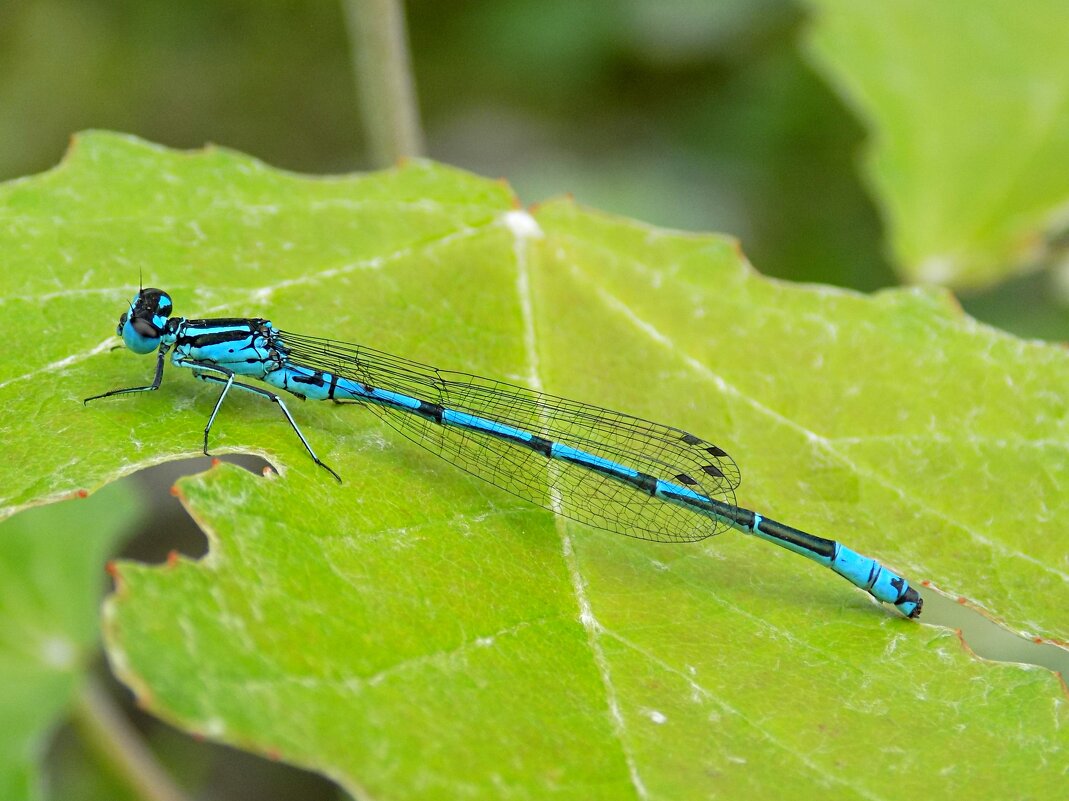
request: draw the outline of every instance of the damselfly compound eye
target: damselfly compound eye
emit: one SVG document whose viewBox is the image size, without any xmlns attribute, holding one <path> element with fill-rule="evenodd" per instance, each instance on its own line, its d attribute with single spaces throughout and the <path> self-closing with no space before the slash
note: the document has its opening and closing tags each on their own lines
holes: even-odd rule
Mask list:
<svg viewBox="0 0 1069 801">
<path fill-rule="evenodd" d="M 144 337 L 159 337 L 160 331 L 149 321 L 139 317 L 136 317 L 131 320 L 131 324 L 134 330 L 140 335 Z"/>
</svg>

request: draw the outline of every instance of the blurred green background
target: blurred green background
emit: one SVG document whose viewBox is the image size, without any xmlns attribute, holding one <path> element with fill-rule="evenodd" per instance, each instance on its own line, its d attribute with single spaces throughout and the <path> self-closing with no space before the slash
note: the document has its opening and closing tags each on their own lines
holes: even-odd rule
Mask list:
<svg viewBox="0 0 1069 801">
<path fill-rule="evenodd" d="M 754 265 L 766 275 L 870 290 L 895 284 L 882 222 L 858 171 L 866 130 L 810 64 L 799 43 L 807 22 L 805 8 L 782 0 L 413 0 L 406 4 L 415 76 L 429 156 L 485 175 L 506 177 L 527 203 L 569 191 L 583 203 L 664 226 L 736 235 Z M 0 179 L 46 170 L 61 157 L 71 133 L 91 126 L 126 131 L 169 146 L 192 148 L 211 142 L 243 150 L 277 166 L 316 174 L 368 169 L 343 6 L 335 2 L 209 0 L 6 0 L 0 14 Z M 1017 334 L 1063 340 L 1069 318 L 1051 275 L 1043 272 L 962 299 L 968 311 Z"/>
</svg>

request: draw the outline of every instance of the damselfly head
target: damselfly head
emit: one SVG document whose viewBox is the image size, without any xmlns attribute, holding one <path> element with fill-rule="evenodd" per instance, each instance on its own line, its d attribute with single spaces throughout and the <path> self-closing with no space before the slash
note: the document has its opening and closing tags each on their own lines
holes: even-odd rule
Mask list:
<svg viewBox="0 0 1069 801">
<path fill-rule="evenodd" d="M 129 310 L 121 315 L 117 329 L 117 333 L 129 349 L 140 354 L 146 354 L 157 349 L 173 307 L 171 299 L 166 292 L 153 288 L 146 288 L 140 290 L 131 302 Z"/>
</svg>

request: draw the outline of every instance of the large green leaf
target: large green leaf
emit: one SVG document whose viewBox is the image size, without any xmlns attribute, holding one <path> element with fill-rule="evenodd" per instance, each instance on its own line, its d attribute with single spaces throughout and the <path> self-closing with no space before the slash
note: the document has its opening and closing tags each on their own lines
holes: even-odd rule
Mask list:
<svg viewBox="0 0 1069 801">
<path fill-rule="evenodd" d="M 87 499 L 78 499 L 26 511 L 0 524 L 0 773 L 0 797 L 6 801 L 40 797 L 39 761 L 48 745 L 48 735 L 69 713 L 84 673 L 99 652 L 98 608 L 105 584 L 104 562 L 137 514 L 140 505 L 128 486 L 116 484 Z M 48 447 L 43 438 L 37 444 Z"/>
<path fill-rule="evenodd" d="M 1064 519 L 1069 358 L 1061 348 L 1022 342 L 966 319 L 945 295 L 917 290 L 864 295 L 770 281 L 753 272 L 728 238 L 674 234 L 555 201 L 530 214 L 515 209 L 507 186 L 421 162 L 369 176 L 317 180 L 285 175 L 232 152 L 180 154 L 110 135 L 83 136 L 60 169 L 2 189 L 4 251 L 18 268 L 3 275 L 21 320 L 0 363 L 5 421 L 27 434 L 17 469 L 4 466 L 8 507 L 104 482 L 147 464 L 195 452 L 216 392 L 171 368 L 160 392 L 80 407 L 82 396 L 147 380 L 153 360 L 108 350 L 112 329 L 142 265 L 148 282 L 171 290 L 181 315 L 266 315 L 287 328 L 355 340 L 425 361 L 525 383 L 690 428 L 729 449 L 745 467 L 739 502 L 821 534 L 834 534 L 916 580 L 927 579 L 1029 633 L 1065 640 L 1068 562 L 1058 521 Z M 207 558 L 162 569 L 125 563 L 105 621 L 111 664 L 147 707 L 188 730 L 321 770 L 358 795 L 387 798 L 666 798 L 807 795 L 878 798 L 906 795 L 1048 796 L 1064 783 L 1065 689 L 1048 670 L 980 662 L 952 634 L 904 620 L 831 574 L 763 543 L 732 534 L 693 546 L 666 546 L 614 536 L 561 521 L 458 471 L 384 428 L 366 410 L 291 403 L 314 447 L 346 480 L 340 487 L 311 463 L 273 405 L 247 395 L 229 399 L 212 434 L 216 450 L 263 452 L 282 473 L 267 479 L 226 465 L 180 483 L 183 501 L 211 539 Z"/>
<path fill-rule="evenodd" d="M 1023 6 L 1014 0 L 869 2 L 865 0 L 809 0 L 817 15 L 808 43 L 818 65 L 867 121 L 873 139 L 866 164 L 876 197 L 883 207 L 896 260 L 906 278 L 962 286 L 984 285 L 1042 261 L 1048 236 L 1058 237 L 1065 229 L 1069 189 L 1069 115 L 1069 5 L 1059 0 L 1039 0 Z"/>
</svg>

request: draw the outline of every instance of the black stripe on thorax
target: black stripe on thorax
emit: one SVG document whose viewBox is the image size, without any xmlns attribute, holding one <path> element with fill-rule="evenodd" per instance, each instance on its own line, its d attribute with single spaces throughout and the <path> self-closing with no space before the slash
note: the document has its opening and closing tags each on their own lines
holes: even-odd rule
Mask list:
<svg viewBox="0 0 1069 801">
<path fill-rule="evenodd" d="M 325 385 L 324 374 L 322 371 L 316 371 L 310 375 L 302 375 L 293 371 L 288 377 L 288 381 L 295 383 L 321 387 Z"/>
<path fill-rule="evenodd" d="M 231 342 L 249 340 L 253 333 L 248 329 L 234 329 L 223 331 L 199 334 L 185 334 L 176 338 L 176 345 L 182 347 L 205 348 Z"/>
<path fill-rule="evenodd" d="M 184 322 L 187 328 L 201 329 L 208 328 L 235 328 L 242 327 L 250 329 L 257 328 L 268 321 L 261 318 L 208 318 L 204 319 L 185 319 Z"/>
</svg>

